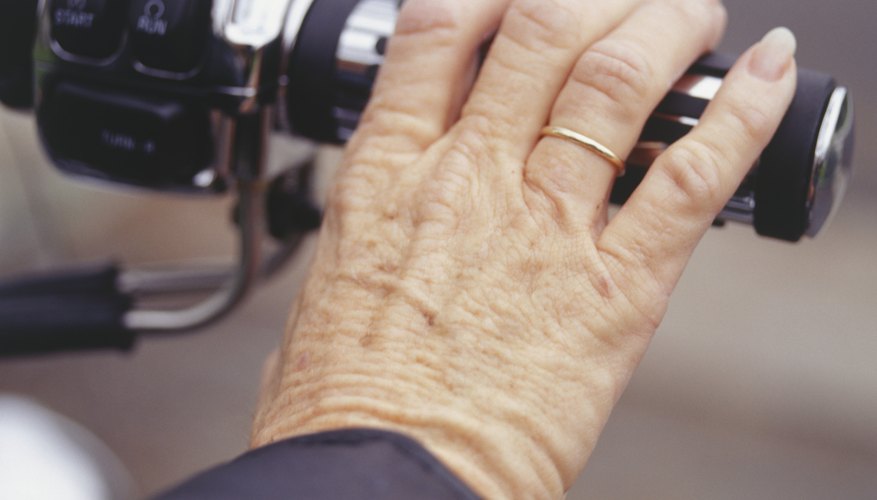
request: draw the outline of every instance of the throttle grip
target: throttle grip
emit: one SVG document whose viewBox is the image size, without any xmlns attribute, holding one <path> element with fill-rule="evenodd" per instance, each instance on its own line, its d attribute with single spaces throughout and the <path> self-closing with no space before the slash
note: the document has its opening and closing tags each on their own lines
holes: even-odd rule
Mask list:
<svg viewBox="0 0 877 500">
<path fill-rule="evenodd" d="M 720 219 L 752 225 L 759 235 L 790 241 L 818 234 L 837 210 L 851 173 L 853 132 L 852 104 L 847 89 L 839 86 L 831 76 L 800 68 L 797 92 L 789 111 L 772 141 L 721 214 Z M 289 56 L 287 119 L 293 131 L 323 142 L 345 143 L 356 128 L 367 103 L 398 14 L 396 0 L 345 0 L 340 2 L 316 1 L 299 29 L 299 38 Z M 615 184 L 611 198 L 614 203 L 624 203 L 642 179 L 653 160 L 670 145 L 692 129 L 721 86 L 736 57 L 710 53 L 695 63 L 673 88 L 653 114 L 643 131 L 638 145 L 628 160 L 628 174 Z"/>
</svg>

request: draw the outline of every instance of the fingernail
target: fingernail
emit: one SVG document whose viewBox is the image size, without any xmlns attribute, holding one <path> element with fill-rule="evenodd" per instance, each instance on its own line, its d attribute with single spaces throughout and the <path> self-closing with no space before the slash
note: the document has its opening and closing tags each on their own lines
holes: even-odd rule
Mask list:
<svg viewBox="0 0 877 500">
<path fill-rule="evenodd" d="M 797 44 L 794 34 L 788 28 L 780 27 L 772 30 L 757 44 L 749 65 L 750 72 L 755 76 L 767 81 L 775 81 L 780 79 L 787 71 L 796 52 Z"/>
</svg>

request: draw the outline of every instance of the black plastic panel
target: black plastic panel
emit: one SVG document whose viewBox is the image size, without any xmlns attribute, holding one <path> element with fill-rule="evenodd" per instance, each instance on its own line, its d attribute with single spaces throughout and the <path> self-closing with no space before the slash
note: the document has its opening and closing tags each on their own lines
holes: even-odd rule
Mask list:
<svg viewBox="0 0 877 500">
<path fill-rule="evenodd" d="M 15 108 L 27 108 L 32 106 L 33 102 L 32 52 L 36 29 L 36 20 L 37 0 L 0 0 L 0 49 L 0 102 Z"/>
</svg>

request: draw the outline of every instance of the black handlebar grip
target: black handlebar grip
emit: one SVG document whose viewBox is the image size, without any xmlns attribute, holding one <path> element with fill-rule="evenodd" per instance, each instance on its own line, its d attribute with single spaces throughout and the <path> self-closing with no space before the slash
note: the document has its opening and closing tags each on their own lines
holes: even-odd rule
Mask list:
<svg viewBox="0 0 877 500">
<path fill-rule="evenodd" d="M 825 119 L 831 120 L 829 107 L 838 86 L 832 76 L 805 69 L 799 69 L 797 90 L 789 109 L 772 140 L 761 156 L 761 164 L 771 168 L 758 168 L 757 175 L 754 227 L 759 234 L 795 242 L 809 232 L 815 234 L 826 221 L 821 219 L 820 212 L 826 211 L 837 212 L 836 200 L 828 200 L 820 185 L 836 184 L 832 191 L 845 189 L 852 166 L 852 132 L 843 137 L 837 132 L 832 133 L 831 142 L 847 142 L 831 149 L 842 149 L 847 158 L 820 159 L 819 142 L 824 140 Z M 838 163 L 825 172 L 825 163 Z M 843 169 L 835 180 L 830 173 Z M 821 206 L 834 203 L 835 207 L 823 208 Z M 838 121 L 844 121 L 845 117 L 839 117 Z"/>
<path fill-rule="evenodd" d="M 97 268 L 37 277 L 30 277 L 8 281 L 0 285 L 0 357 L 33 355 L 82 350 L 109 349 L 130 350 L 135 343 L 135 333 L 125 326 L 124 316 L 132 307 L 132 299 L 119 290 L 117 285 L 118 271 L 114 266 L 102 266 Z"/>
<path fill-rule="evenodd" d="M 750 191 L 753 203 L 752 222 L 758 234 L 795 242 L 821 222 L 812 213 L 815 205 L 825 201 L 816 196 L 819 163 L 817 143 L 821 140 L 844 140 L 839 134 L 826 134 L 824 128 L 830 118 L 829 106 L 836 94 L 839 84 L 829 75 L 799 67 L 796 94 L 777 132 L 744 182 L 744 188 Z M 644 131 L 643 140 L 663 142 L 669 144 L 681 138 L 702 115 L 719 83 L 735 63 L 735 58 L 722 54 L 710 54 L 697 61 L 656 110 L 656 114 Z"/>
<path fill-rule="evenodd" d="M 49 294 L 60 295 L 80 295 L 84 294 L 103 295 L 116 293 L 119 270 L 115 264 L 101 264 L 74 270 L 70 270 L 48 274 L 38 274 L 0 282 L 0 300 L 17 297 Z"/>
</svg>

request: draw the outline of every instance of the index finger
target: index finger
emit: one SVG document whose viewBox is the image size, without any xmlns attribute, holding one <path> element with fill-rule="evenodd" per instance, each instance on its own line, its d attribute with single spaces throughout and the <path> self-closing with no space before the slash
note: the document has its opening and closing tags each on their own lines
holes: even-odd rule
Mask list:
<svg viewBox="0 0 877 500">
<path fill-rule="evenodd" d="M 672 146 L 656 160 L 643 182 L 606 228 L 597 244 L 606 256 L 618 262 L 627 273 L 640 273 L 630 279 L 652 279 L 660 289 L 668 291 L 674 287 L 697 244 L 743 180 L 773 136 L 791 102 L 796 87 L 795 38 L 788 30 L 781 28 L 772 31 L 742 57 L 726 77 L 722 88 L 692 132 Z"/>
</svg>

